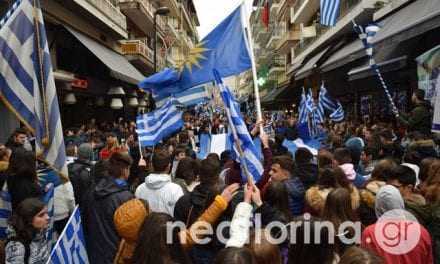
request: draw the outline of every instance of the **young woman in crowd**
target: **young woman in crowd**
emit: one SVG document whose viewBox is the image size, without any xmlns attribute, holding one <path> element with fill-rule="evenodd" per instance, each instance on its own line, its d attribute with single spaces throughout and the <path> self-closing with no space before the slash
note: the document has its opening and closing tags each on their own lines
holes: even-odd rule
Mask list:
<svg viewBox="0 0 440 264">
<path fill-rule="evenodd" d="M 19 203 L 10 219 L 7 231 L 7 240 L 5 248 L 5 263 L 8 264 L 24 264 L 22 263 L 34 264 L 46 263 L 49 257 L 50 251 L 49 245 L 46 239 L 46 232 L 49 222 L 49 218 L 47 208 L 43 202 L 36 198 L 28 198 Z"/>
<path fill-rule="evenodd" d="M 353 186 L 347 179 L 343 171 L 338 167 L 333 168 L 328 168 L 320 169 L 318 181 L 317 185 L 312 187 L 307 191 L 305 195 L 306 203 L 306 211 L 316 216 L 320 216 L 322 214 L 328 194 L 333 190 L 340 187 L 347 189 L 349 191 L 351 199 L 351 205 L 353 210 L 357 210 L 359 206 L 360 200 L 359 193 L 356 187 Z"/>
<path fill-rule="evenodd" d="M 331 222 L 333 226 L 335 234 L 335 244 L 337 253 L 341 255 L 345 252 L 346 248 L 354 244 L 347 244 L 345 241 L 353 239 L 355 235 L 355 231 L 353 228 L 349 228 L 341 229 L 341 225 L 345 222 L 350 222 L 355 223 L 357 220 L 356 214 L 352 208 L 351 201 L 351 197 L 349 191 L 345 188 L 336 188 L 329 193 L 327 197 L 324 209 L 322 215 L 322 219 Z"/>
<path fill-rule="evenodd" d="M 345 252 L 341 257 L 339 264 L 381 264 L 385 263 L 384 260 L 372 252 L 368 250 L 355 246 L 351 246 L 353 247 L 348 248 Z"/>
<path fill-rule="evenodd" d="M 198 179 L 199 171 L 199 161 L 188 157 L 179 161 L 176 171 L 175 175 L 174 182 L 180 186 L 181 186 L 185 194 L 192 192 L 199 183 Z"/>
<path fill-rule="evenodd" d="M 36 197 L 40 197 L 44 194 L 43 190 L 38 183 L 38 180 L 36 168 L 36 157 L 34 152 L 27 151 L 23 149 L 18 149 L 12 153 L 9 164 L 8 171 L 7 169 L 8 178 L 7 180 L 8 190 L 11 196 L 12 211 L 14 211 L 17 207 L 19 203 L 27 198 Z"/>
<path fill-rule="evenodd" d="M 364 188 L 360 190 L 361 203 L 359 209 L 359 217 L 363 225 L 367 226 L 372 224 L 376 222 L 377 218 L 374 212 L 375 198 L 377 193 L 381 187 L 385 186 L 388 177 L 391 173 L 392 169 L 398 165 L 391 159 L 385 159 L 380 161 L 379 161 L 373 170 L 370 178 L 367 182 Z"/>
</svg>

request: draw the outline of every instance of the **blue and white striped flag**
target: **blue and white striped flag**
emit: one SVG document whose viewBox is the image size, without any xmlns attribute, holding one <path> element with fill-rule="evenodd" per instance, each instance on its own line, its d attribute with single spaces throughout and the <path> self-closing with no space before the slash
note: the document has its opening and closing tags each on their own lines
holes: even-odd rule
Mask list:
<svg viewBox="0 0 440 264">
<path fill-rule="evenodd" d="M 323 25 L 330 26 L 334 26 L 336 23 L 339 16 L 339 14 L 340 0 L 320 0 L 320 11 L 321 9 L 320 15 L 321 15 L 320 19 L 320 23 Z"/>
<path fill-rule="evenodd" d="M 238 142 L 234 142 L 234 149 L 238 158 L 239 156 L 242 169 L 242 178 L 246 183 L 247 177 L 246 169 L 253 178 L 254 182 L 258 182 L 264 170 L 261 162 L 258 158 L 258 152 L 253 142 L 242 116 L 234 98 L 228 87 L 223 82 L 218 72 L 214 69 L 214 75 L 218 86 L 220 90 L 220 94 L 224 103 L 225 108 L 228 114 L 229 122 L 229 127 L 232 131 L 232 135 L 236 134 Z M 236 146 L 237 143 L 243 152 L 241 156 Z"/>
<path fill-rule="evenodd" d="M 47 191 L 44 196 L 43 199 L 43 203 L 44 201 L 47 205 L 49 219 L 49 223 L 46 236 L 49 243 L 55 242 L 54 239 L 54 187 L 55 189 L 54 184 L 50 183 L 46 186 Z M 50 244 L 51 246 L 54 244 Z"/>
<path fill-rule="evenodd" d="M 83 231 L 82 224 L 79 207 L 76 206 L 64 229 L 51 253 L 48 263 L 59 264 L 85 264 L 89 263 L 85 242 Z"/>
<path fill-rule="evenodd" d="M 341 104 L 339 103 L 338 102 L 338 107 L 334 112 L 329 115 L 330 119 L 335 122 L 340 122 L 344 120 L 344 116 L 345 116 L 343 108 Z"/>
<path fill-rule="evenodd" d="M 67 175 L 66 156 L 59 109 L 53 73 L 42 13 L 38 1 L 24 0 L 17 0 L 13 5 L 4 18 L 0 20 L 0 96 L 21 122 L 32 131 L 36 138 L 36 151 L 42 153 L 42 158 L 57 170 Z M 38 21 L 37 25 L 34 21 Z"/>
<path fill-rule="evenodd" d="M 174 94 L 170 96 L 164 97 L 160 97 L 160 96 L 153 93 L 153 98 L 155 99 L 156 103 L 156 107 L 160 107 L 164 105 L 170 98 L 174 98 L 179 103 L 187 107 L 199 104 L 209 100 L 209 96 L 206 90 L 206 86 L 197 86 L 184 91 L 179 93 Z"/>
<path fill-rule="evenodd" d="M 319 100 L 318 104 L 322 106 L 323 110 L 330 112 L 329 118 L 333 121 L 336 122 L 340 122 L 344 119 L 345 115 L 343 108 L 339 101 L 336 100 L 330 96 L 327 90 L 324 85 L 325 84 L 322 84 L 320 89 Z"/>
<path fill-rule="evenodd" d="M 8 225 L 8 221 L 12 213 L 11 197 L 9 192 L 8 191 L 7 184 L 5 183 L 0 192 L 0 239 L 5 239 L 7 238 L 6 234 L 6 230 Z"/>
<path fill-rule="evenodd" d="M 399 112 L 394 102 L 390 93 L 387 85 L 380 71 L 379 67 L 375 61 L 373 54 L 373 47 L 372 40 L 376 34 L 380 29 L 380 27 L 374 24 L 368 25 L 365 29 L 361 26 L 353 22 L 353 26 L 355 31 L 362 42 L 367 55 L 369 58 L 369 65 L 371 69 L 375 72 L 379 79 L 389 102 L 391 106 L 393 112 L 398 118 Z"/>
<path fill-rule="evenodd" d="M 308 118 L 307 116 L 306 101 L 306 96 L 304 88 L 303 87 L 302 96 L 301 94 L 301 99 L 299 107 L 299 123 L 306 123 Z"/>
<path fill-rule="evenodd" d="M 159 108 L 152 112 L 137 116 L 137 128 L 136 130 L 141 146 L 153 146 L 160 142 L 164 138 L 168 136 L 181 129 L 184 124 L 182 117 L 182 112 L 178 110 L 174 104 L 174 100 L 168 100 L 163 107 Z"/>
<path fill-rule="evenodd" d="M 323 82 L 320 88 L 319 101 L 319 103 L 324 109 L 325 110 L 332 112 L 336 110 L 338 106 L 338 102 L 331 97 L 328 92 L 324 85 L 324 83 Z"/>
</svg>

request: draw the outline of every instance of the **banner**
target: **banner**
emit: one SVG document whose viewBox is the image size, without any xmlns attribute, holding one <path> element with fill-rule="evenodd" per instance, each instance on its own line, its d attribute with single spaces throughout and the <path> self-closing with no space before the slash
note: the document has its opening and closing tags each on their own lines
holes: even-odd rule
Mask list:
<svg viewBox="0 0 440 264">
<path fill-rule="evenodd" d="M 436 101 L 435 96 L 439 88 L 440 84 L 440 44 L 434 48 L 428 51 L 416 58 L 417 63 L 418 65 L 417 69 L 418 77 L 418 88 L 425 91 L 425 99 L 430 101 L 433 106 Z"/>
</svg>

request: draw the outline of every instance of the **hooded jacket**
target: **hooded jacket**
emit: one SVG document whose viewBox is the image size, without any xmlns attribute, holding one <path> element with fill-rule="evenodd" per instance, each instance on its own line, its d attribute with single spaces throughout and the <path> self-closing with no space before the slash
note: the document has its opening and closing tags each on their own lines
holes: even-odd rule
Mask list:
<svg viewBox="0 0 440 264">
<path fill-rule="evenodd" d="M 405 205 L 403 199 L 398 189 L 391 185 L 384 185 L 379 191 L 376 196 L 375 209 L 377 218 L 381 217 L 381 224 L 376 223 L 367 227 L 362 234 L 362 241 L 361 246 L 370 250 L 383 258 L 386 263 L 417 263 L 415 264 L 433 263 L 433 253 L 431 236 L 425 228 L 420 224 L 409 219 L 402 215 L 401 211 L 395 211 L 396 209 L 405 210 Z M 391 249 L 404 250 L 404 253 L 394 254 L 388 248 L 383 246 L 384 240 L 382 233 L 389 229 L 385 229 L 387 225 L 386 219 L 390 219 L 393 226 L 405 226 L 405 228 L 401 228 L 393 235 L 392 242 L 399 241 L 398 248 L 393 245 Z M 405 250 L 404 242 L 410 245 L 414 242 L 416 242 L 410 250 Z"/>
<path fill-rule="evenodd" d="M 373 224 L 378 220 L 375 214 L 375 205 L 376 195 L 379 191 L 380 188 L 387 184 L 383 181 L 373 180 L 366 184 L 365 189 L 360 189 L 360 195 L 361 201 L 359 209 L 359 216 L 361 221 L 363 225 L 367 226 Z"/>
<path fill-rule="evenodd" d="M 117 248 L 120 238 L 117 233 L 113 220 L 114 213 L 119 206 L 134 197 L 126 183 L 116 181 L 116 179 L 111 177 L 101 179 L 91 191 L 87 193 L 85 201 L 82 207 L 84 223 L 88 255 L 93 262 L 98 264 L 103 263 L 112 263 L 117 250 Z"/>
<path fill-rule="evenodd" d="M 313 215 L 319 216 L 324 208 L 328 194 L 335 188 L 322 188 L 322 189 L 318 186 L 313 186 L 306 192 L 305 197 L 306 202 L 308 207 Z M 355 210 L 359 209 L 360 199 L 359 192 L 357 188 L 352 185 L 352 190 L 350 194 L 351 200 L 352 209 Z"/>
<path fill-rule="evenodd" d="M 148 201 L 150 208 L 151 212 L 155 212 L 166 213 L 170 215 L 170 216 L 174 216 L 174 208 L 176 203 L 183 194 L 182 188 L 178 185 L 172 182 L 170 175 L 166 174 L 160 174 L 152 173 L 146 177 L 144 183 L 138 186 L 135 193 L 136 198 L 142 199 Z"/>
</svg>

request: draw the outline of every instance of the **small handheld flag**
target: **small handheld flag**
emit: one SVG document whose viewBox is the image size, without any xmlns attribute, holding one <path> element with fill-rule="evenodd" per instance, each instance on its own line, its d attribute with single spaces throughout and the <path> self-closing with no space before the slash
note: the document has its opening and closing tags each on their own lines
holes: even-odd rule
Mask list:
<svg viewBox="0 0 440 264">
<path fill-rule="evenodd" d="M 51 253 L 48 263 L 59 264 L 85 264 L 89 263 L 85 242 L 83 231 L 81 218 L 80 211 L 78 206 L 76 206 L 71 216 Z"/>
</svg>

